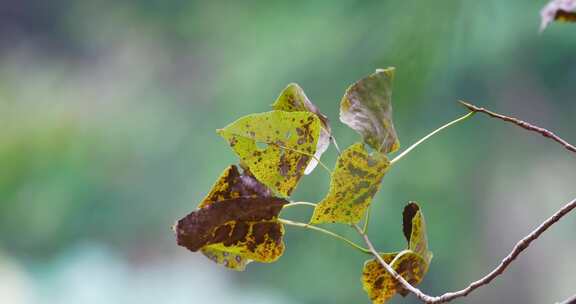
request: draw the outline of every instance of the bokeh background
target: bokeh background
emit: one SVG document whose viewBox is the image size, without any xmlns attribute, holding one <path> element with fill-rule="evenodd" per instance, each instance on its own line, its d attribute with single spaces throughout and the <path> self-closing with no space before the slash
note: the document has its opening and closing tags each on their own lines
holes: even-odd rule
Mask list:
<svg viewBox="0 0 576 304">
<path fill-rule="evenodd" d="M 554 24 L 539 35 L 539 10 L 546 2 L 537 0 L 433 1 L 400 0 L 380 1 L 110 1 L 37 1 L 3 0 L 0 5 L 0 302 L 12 304 L 123 303 L 370 303 L 360 284 L 361 267 L 367 257 L 336 241 L 314 232 L 288 228 L 286 254 L 276 264 L 251 264 L 243 274 L 230 271 L 176 245 L 170 227 L 176 219 L 193 210 L 223 169 L 238 160 L 214 130 L 246 114 L 266 111 L 288 82 L 298 82 L 332 122 L 334 133 L 343 148 L 359 139 L 357 134 L 338 122 L 338 104 L 347 85 L 380 67 L 395 66 L 394 118 L 404 148 L 442 124 L 466 112 L 455 101 L 461 98 L 544 126 L 576 143 L 576 25 Z M 576 159 L 557 144 L 507 124 L 480 115 L 437 136 L 410 154 L 385 176 L 380 193 L 375 198 L 370 235 L 379 249 L 390 251 L 405 247 L 401 231 L 401 211 L 407 200 L 419 201 L 426 215 L 434 261 L 421 289 L 433 294 L 462 288 L 494 267 L 510 250 L 513 244 L 576 194 Z M 576 293 L 576 215 L 569 215 L 544 235 L 495 283 L 456 303 L 551 303 Z M 321 168 L 303 179 L 292 199 L 318 202 L 324 195 L 330 178 Z M 305 207 L 285 212 L 284 217 L 306 221 L 311 211 Z M 357 240 L 355 233 L 346 227 L 329 227 Z M 337 153 L 332 148 L 322 159 L 332 165 Z M 393 299 L 392 303 L 417 303 L 411 296 Z"/>
</svg>

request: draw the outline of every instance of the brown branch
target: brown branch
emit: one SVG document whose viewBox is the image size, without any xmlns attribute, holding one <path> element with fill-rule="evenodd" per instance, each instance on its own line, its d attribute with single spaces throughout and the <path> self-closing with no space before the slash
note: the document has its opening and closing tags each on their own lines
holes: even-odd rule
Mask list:
<svg viewBox="0 0 576 304">
<path fill-rule="evenodd" d="M 572 145 L 558 136 L 552 132 L 540 127 L 531 124 L 516 118 L 511 117 L 496 113 L 488 110 L 463 101 L 459 101 L 464 107 L 473 112 L 480 112 L 490 116 L 491 117 L 500 119 L 514 124 L 520 127 L 530 131 L 536 132 L 561 144 L 568 150 L 572 152 L 576 153 L 576 147 Z"/>
<path fill-rule="evenodd" d="M 464 289 L 457 291 L 445 293 L 439 296 L 431 296 L 426 294 L 419 289 L 413 286 L 400 275 L 388 264 L 384 261 L 367 236 L 357 224 L 353 226 L 363 238 L 371 253 L 392 277 L 400 283 L 404 288 L 412 293 L 419 299 L 424 302 L 429 304 L 449 302 L 457 298 L 466 296 L 476 289 L 489 283 L 504 272 L 513 261 L 535 240 L 545 231 L 557 222 L 564 216 L 576 208 L 576 198 L 564 206 L 517 243 L 512 250 L 501 262 L 496 268 L 480 279 L 471 283 Z M 493 117 L 509 122 L 528 130 L 536 132 L 561 144 L 570 151 L 576 153 L 576 147 L 570 144 L 550 131 L 514 118 L 495 113 L 480 107 L 462 101 L 460 102 L 472 112 L 481 112 Z M 576 296 L 561 303 L 573 304 L 576 303 Z"/>
</svg>

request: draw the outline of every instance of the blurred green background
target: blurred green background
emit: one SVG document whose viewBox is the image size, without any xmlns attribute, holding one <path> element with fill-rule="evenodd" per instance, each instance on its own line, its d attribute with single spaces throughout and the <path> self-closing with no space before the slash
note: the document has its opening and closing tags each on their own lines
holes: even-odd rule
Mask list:
<svg viewBox="0 0 576 304">
<path fill-rule="evenodd" d="M 380 67 L 395 66 L 394 117 L 402 145 L 406 147 L 436 127 L 466 112 L 455 101 L 461 98 L 548 128 L 576 143 L 576 25 L 553 24 L 542 34 L 538 34 L 539 11 L 546 1 L 527 0 L 363 1 L 73 1 L 69 0 L 39 1 L 3 0 L 0 15 L 0 302 L 13 304 L 42 303 L 370 303 L 360 284 L 361 265 L 368 258 L 323 235 L 288 227 L 286 254 L 275 264 L 251 264 L 245 273 L 232 272 L 176 245 L 170 227 L 176 219 L 193 210 L 223 169 L 238 159 L 214 131 L 245 114 L 266 111 L 287 83 L 296 81 L 331 120 L 339 145 L 344 147 L 359 139 L 357 134 L 338 122 L 338 104 L 347 85 Z M 421 288 L 432 294 L 462 288 L 497 265 L 516 242 L 576 194 L 576 159 L 556 144 L 504 123 L 480 115 L 437 136 L 402 160 L 385 178 L 372 212 L 371 237 L 380 250 L 392 251 L 403 247 L 400 212 L 407 201 L 416 200 L 422 205 L 429 227 L 429 242 L 435 257 Z M 569 215 L 541 238 L 501 278 L 458 303 L 551 303 L 575 293 L 576 215 Z M 321 168 L 303 179 L 292 199 L 318 202 L 328 189 L 329 177 Z M 304 207 L 284 213 L 287 218 L 307 220 L 311 210 Z M 354 232 L 345 227 L 330 227 L 356 240 Z M 332 148 L 322 159 L 333 165 L 336 153 Z M 416 303 L 414 297 L 396 298 L 391 303 Z"/>
</svg>

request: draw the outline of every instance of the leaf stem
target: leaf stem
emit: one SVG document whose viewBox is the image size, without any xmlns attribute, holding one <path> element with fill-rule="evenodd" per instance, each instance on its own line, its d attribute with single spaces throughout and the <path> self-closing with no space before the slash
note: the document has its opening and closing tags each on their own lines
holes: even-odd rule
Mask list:
<svg viewBox="0 0 576 304">
<path fill-rule="evenodd" d="M 337 143 L 336 139 L 335 137 L 331 135 L 330 138 L 330 139 L 332 142 L 335 148 L 338 153 L 338 155 L 341 155 L 341 151 L 338 144 Z"/>
<path fill-rule="evenodd" d="M 283 206 L 283 209 L 289 208 L 291 207 L 304 205 L 307 206 L 316 207 L 316 204 L 308 202 L 292 202 Z"/>
<path fill-rule="evenodd" d="M 366 215 L 362 231 L 365 235 L 367 233 L 370 219 L 371 211 L 371 206 L 373 205 L 369 205 L 367 211 L 366 210 Z"/>
<path fill-rule="evenodd" d="M 311 157 L 317 161 L 329 174 L 333 174 L 332 173 L 331 169 L 327 166 L 317 157 L 313 154 L 312 154 L 302 151 L 295 149 L 294 149 L 273 143 L 268 143 L 266 144 L 271 144 L 283 149 L 284 149 L 298 153 Z"/>
<path fill-rule="evenodd" d="M 317 231 L 325 234 L 337 239 L 343 241 L 355 249 L 363 253 L 368 254 L 372 254 L 370 250 L 365 248 L 358 245 L 352 241 L 338 234 L 320 227 L 312 225 L 305 223 L 292 221 L 287 219 L 279 218 L 278 221 L 283 224 L 296 227 Z"/>
<path fill-rule="evenodd" d="M 409 147 L 390 161 L 391 166 L 392 165 L 400 160 L 410 152 L 418 146 L 436 134 L 445 129 L 460 122 L 464 121 L 469 118 L 473 116 L 474 116 L 475 112 L 471 111 L 465 115 L 446 124 L 442 126 L 425 136 Z"/>
</svg>

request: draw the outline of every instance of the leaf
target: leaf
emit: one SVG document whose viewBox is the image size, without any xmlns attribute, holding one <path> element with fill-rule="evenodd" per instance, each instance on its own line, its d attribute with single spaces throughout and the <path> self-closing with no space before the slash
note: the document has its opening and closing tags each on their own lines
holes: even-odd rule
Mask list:
<svg viewBox="0 0 576 304">
<path fill-rule="evenodd" d="M 576 22 L 576 0 L 552 0 L 542 9 L 540 13 L 541 17 L 541 22 L 540 31 L 543 31 L 550 23 L 554 21 L 569 22 Z"/>
<path fill-rule="evenodd" d="M 403 231 L 408 243 L 408 249 L 404 250 L 399 253 L 388 253 L 381 255 L 384 260 L 388 264 L 407 281 L 412 285 L 416 285 L 420 283 L 427 272 L 433 255 L 428 249 L 428 247 L 424 217 L 417 203 L 411 202 L 404 208 L 403 215 Z M 362 276 L 363 287 L 373 302 L 379 304 L 384 303 L 398 293 L 405 297 L 409 292 L 390 275 L 376 259 L 371 259 L 365 263 Z"/>
<path fill-rule="evenodd" d="M 248 115 L 241 118 L 222 129 L 218 130 L 219 134 L 228 141 L 232 148 L 240 158 L 243 166 L 247 167 L 256 178 L 275 192 L 283 196 L 289 196 L 296 186 L 309 162 L 316 151 L 320 130 L 320 121 L 315 114 L 307 112 L 272 111 L 264 113 Z M 258 146 L 263 143 L 265 147 Z"/>
<path fill-rule="evenodd" d="M 278 230 L 282 236 L 284 229 L 276 220 L 279 211 L 278 204 L 285 204 L 284 200 L 272 197 L 269 189 L 258 181 L 246 170 L 241 175 L 236 166 L 230 165 L 220 176 L 209 193 L 198 206 L 198 210 L 178 221 L 174 228 L 177 234 L 178 244 L 194 251 L 198 250 L 198 245 L 203 254 L 215 262 L 235 270 L 241 271 L 253 260 L 264 262 L 272 261 L 283 253 L 283 243 L 269 242 L 263 241 L 262 236 L 270 232 L 277 241 Z M 251 221 L 242 216 L 246 213 L 260 214 L 261 221 L 256 217 Z M 269 205 L 258 203 L 258 200 L 272 200 Z M 229 232 L 227 238 L 215 234 Z M 211 225 L 201 221 L 198 217 L 203 217 L 204 221 L 210 220 Z M 205 230 L 200 230 L 194 225 L 204 225 Z M 272 217 L 264 215 L 266 211 L 270 212 Z M 206 238 L 212 236 L 212 241 Z M 253 243 L 261 244 L 255 247 Z M 228 216 L 223 220 L 222 216 Z M 269 227 L 264 229 L 262 225 Z M 241 208 L 240 212 L 235 210 Z M 231 228 L 220 228 L 227 226 Z"/>
<path fill-rule="evenodd" d="M 273 197 L 242 198 L 237 198 L 214 202 L 203 208 L 192 212 L 177 222 L 175 227 L 178 245 L 183 246 L 192 251 L 197 251 L 204 248 L 209 248 L 205 253 L 209 256 L 214 250 L 221 251 L 224 257 L 226 253 L 234 254 L 246 259 L 261 262 L 272 262 L 281 256 L 284 250 L 284 245 L 282 239 L 284 232 L 284 227 L 277 221 L 277 217 L 283 205 L 288 203 L 285 199 Z"/>
<path fill-rule="evenodd" d="M 342 99 L 340 107 L 340 120 L 363 136 L 363 140 L 374 149 L 383 153 L 388 153 L 395 152 L 400 146 L 392 120 L 391 89 L 395 68 L 388 68 L 386 69 L 379 69 L 374 73 L 352 84 L 346 91 Z"/>
<path fill-rule="evenodd" d="M 393 278 L 375 258 L 365 263 L 362 276 L 363 288 L 368 294 L 373 303 L 378 304 L 385 303 L 397 293 L 406 296 L 409 292 L 403 288 L 402 285 Z M 399 274 L 412 285 L 416 285 L 420 283 L 428 270 L 429 265 L 422 257 L 410 250 L 405 250 L 397 254 L 386 254 L 382 255 L 385 261 Z"/>
<path fill-rule="evenodd" d="M 245 171 L 244 174 L 240 174 L 236 166 L 232 164 L 223 172 L 211 189 L 209 193 L 200 204 L 197 208 L 203 208 L 215 202 L 230 199 L 242 197 L 268 197 L 272 196 L 270 190 L 265 186 L 259 182 L 251 175 L 249 171 Z M 232 254 L 225 250 L 219 250 L 210 246 L 206 246 L 200 250 L 208 258 L 217 263 L 238 271 L 243 271 L 248 263 L 253 261 L 237 254 Z"/>
<path fill-rule="evenodd" d="M 432 258 L 432 253 L 428 251 L 428 245 L 425 221 L 419 206 L 416 202 L 411 202 L 404 208 L 403 215 L 403 231 L 409 245 L 408 248 L 418 254 L 429 263 Z"/>
<path fill-rule="evenodd" d="M 306 168 L 304 174 L 309 175 L 317 165 L 321 156 L 328 148 L 330 144 L 331 133 L 331 129 L 328 118 L 323 114 L 319 110 L 308 98 L 301 87 L 297 84 L 291 83 L 283 90 L 273 105 L 273 110 L 280 110 L 289 112 L 302 111 L 306 111 L 314 113 L 320 120 L 322 125 L 315 155 Z"/>
<path fill-rule="evenodd" d="M 238 168 L 234 165 L 227 167 L 220 176 L 217 181 L 212 187 L 210 191 L 199 205 L 198 208 L 203 208 L 215 202 L 230 199 L 242 197 L 246 198 L 263 197 L 271 197 L 272 195 L 271 191 L 264 185 L 254 178 L 249 171 L 246 171 L 242 174 L 239 173 Z"/>
<path fill-rule="evenodd" d="M 389 166 L 389 162 L 385 155 L 378 153 L 368 154 L 362 143 L 356 143 L 342 152 L 337 161 L 336 167 L 331 177 L 330 187 L 329 192 L 323 200 L 316 206 L 311 222 L 313 224 L 331 222 L 345 223 L 350 224 L 360 221 L 364 213 L 370 204 L 373 197 L 379 189 L 381 181 Z"/>
</svg>

